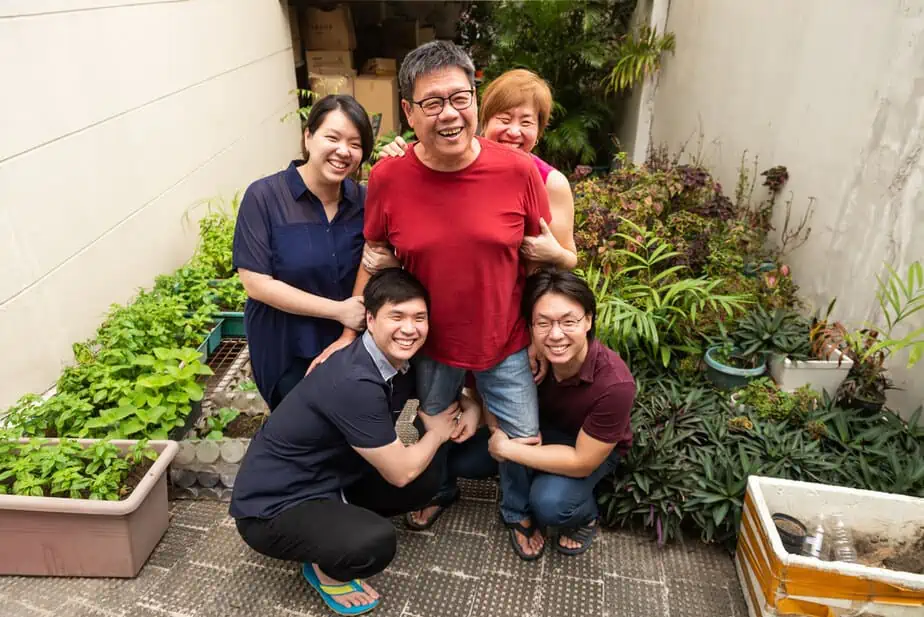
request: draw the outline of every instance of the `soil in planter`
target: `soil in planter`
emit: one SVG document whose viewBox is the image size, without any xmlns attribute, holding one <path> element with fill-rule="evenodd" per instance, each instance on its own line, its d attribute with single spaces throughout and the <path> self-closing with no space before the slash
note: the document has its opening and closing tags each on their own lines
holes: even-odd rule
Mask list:
<svg viewBox="0 0 924 617">
<path fill-rule="evenodd" d="M 921 527 L 913 540 L 908 541 L 898 544 L 889 544 L 888 539 L 875 535 L 858 535 L 856 542 L 859 563 L 873 567 L 885 568 L 890 570 L 918 574 L 924 574 L 924 527 Z"/>
<path fill-rule="evenodd" d="M 226 426 L 222 433 L 224 438 L 250 438 L 254 435 L 265 420 L 267 416 L 261 415 L 249 416 L 245 414 L 241 414 Z"/>
</svg>

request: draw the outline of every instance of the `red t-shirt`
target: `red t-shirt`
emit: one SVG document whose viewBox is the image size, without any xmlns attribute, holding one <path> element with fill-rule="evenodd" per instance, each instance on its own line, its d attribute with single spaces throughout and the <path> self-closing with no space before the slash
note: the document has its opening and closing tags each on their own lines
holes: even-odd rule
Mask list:
<svg viewBox="0 0 924 617">
<path fill-rule="evenodd" d="M 370 175 L 365 206 L 364 236 L 368 242 L 388 242 L 404 267 L 425 285 L 431 297 L 430 333 L 423 350 L 430 358 L 451 366 L 473 370 L 486 370 L 529 344 L 529 333 L 519 310 L 526 274 L 518 251 L 524 236 L 540 234 L 539 217 L 550 220 L 548 197 L 537 168 L 528 155 L 478 137 L 481 150 L 476 160 L 462 171 L 442 172 L 430 169 L 419 160 L 412 147 L 404 157 L 384 159 L 375 166 Z"/>
<path fill-rule="evenodd" d="M 589 346 L 588 353 L 577 375 L 560 382 L 550 373 L 539 386 L 540 427 L 550 426 L 575 436 L 581 429 L 591 437 L 603 442 L 617 445 L 617 450 L 623 454 L 628 451 L 632 443 L 630 416 L 636 392 L 635 382 L 627 366 L 618 354 L 594 339 Z"/>
</svg>

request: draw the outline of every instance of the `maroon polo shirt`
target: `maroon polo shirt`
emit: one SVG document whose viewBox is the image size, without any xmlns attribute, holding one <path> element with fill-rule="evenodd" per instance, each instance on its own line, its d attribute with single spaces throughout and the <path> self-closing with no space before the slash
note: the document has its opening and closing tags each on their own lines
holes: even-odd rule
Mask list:
<svg viewBox="0 0 924 617">
<path fill-rule="evenodd" d="M 624 455 L 632 445 L 630 417 L 636 391 L 634 380 L 627 366 L 618 354 L 594 339 L 590 343 L 587 355 L 578 374 L 561 382 L 557 381 L 551 371 L 539 386 L 540 426 L 547 426 L 575 435 L 582 429 L 590 436 L 602 442 L 616 444 L 619 452 Z"/>
</svg>

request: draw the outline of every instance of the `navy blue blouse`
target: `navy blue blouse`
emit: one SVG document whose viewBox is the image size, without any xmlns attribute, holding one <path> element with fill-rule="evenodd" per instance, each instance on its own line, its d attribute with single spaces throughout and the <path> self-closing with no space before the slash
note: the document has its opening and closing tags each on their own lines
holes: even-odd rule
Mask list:
<svg viewBox="0 0 924 617">
<path fill-rule="evenodd" d="M 320 200 L 308 189 L 297 169 L 304 161 L 293 161 L 287 169 L 252 183 L 245 193 L 238 212 L 233 245 L 233 266 L 270 276 L 309 293 L 339 301 L 350 297 L 362 255 L 365 188 L 348 179 L 344 181 L 341 202 L 333 220 L 329 221 Z M 343 325 L 336 321 L 287 313 L 249 298 L 245 308 L 245 326 L 255 381 L 263 398 L 269 402 L 275 384 L 296 358 L 312 359 L 341 335 Z"/>
</svg>

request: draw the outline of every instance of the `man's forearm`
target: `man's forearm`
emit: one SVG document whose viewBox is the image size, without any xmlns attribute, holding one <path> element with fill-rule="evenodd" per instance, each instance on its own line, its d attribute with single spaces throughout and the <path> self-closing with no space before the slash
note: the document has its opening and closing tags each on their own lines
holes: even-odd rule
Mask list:
<svg viewBox="0 0 924 617">
<path fill-rule="evenodd" d="M 428 431 L 413 445 L 406 447 L 405 454 L 407 457 L 405 464 L 406 470 L 404 476 L 405 484 L 410 483 L 418 477 L 428 468 L 441 445 L 445 443 L 434 431 Z"/>
<path fill-rule="evenodd" d="M 576 449 L 565 445 L 551 445 L 535 446 L 509 441 L 504 444 L 505 448 L 503 454 L 505 459 L 543 472 L 578 478 L 588 477 L 594 470 L 581 460 Z"/>
</svg>

